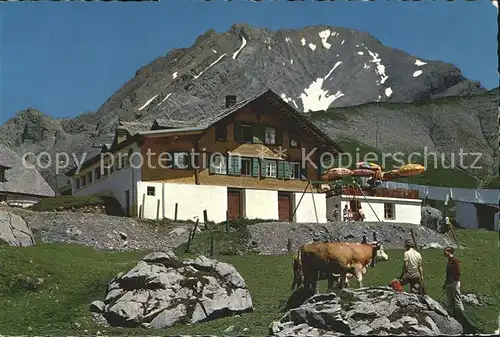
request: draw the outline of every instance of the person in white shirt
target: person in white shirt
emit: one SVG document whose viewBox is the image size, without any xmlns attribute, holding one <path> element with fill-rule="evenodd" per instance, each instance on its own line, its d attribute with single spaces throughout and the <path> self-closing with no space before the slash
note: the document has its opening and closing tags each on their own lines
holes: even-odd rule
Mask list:
<svg viewBox="0 0 500 337">
<path fill-rule="evenodd" d="M 423 270 L 422 262 L 422 258 L 420 253 L 413 248 L 415 248 L 412 240 L 405 240 L 405 246 L 406 250 L 404 254 L 404 259 L 402 275 L 398 278 L 401 280 L 401 285 L 404 286 L 409 283 L 410 287 L 410 292 L 415 293 L 421 293 L 422 289 L 422 282 L 424 277 Z"/>
</svg>

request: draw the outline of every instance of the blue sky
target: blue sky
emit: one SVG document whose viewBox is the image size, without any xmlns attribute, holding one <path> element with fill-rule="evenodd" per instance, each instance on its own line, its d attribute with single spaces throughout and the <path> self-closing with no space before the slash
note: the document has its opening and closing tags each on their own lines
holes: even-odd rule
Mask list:
<svg viewBox="0 0 500 337">
<path fill-rule="evenodd" d="M 293 28 L 322 24 L 345 27 L 369 32 L 385 44 L 402 50 L 421 58 L 449 62 L 460 68 L 466 77 L 479 81 L 488 89 L 498 87 L 497 64 L 497 12 L 489 0 L 470 2 L 402 2 L 398 1 L 354 2 L 326 2 L 308 1 L 300 2 L 198 1 L 179 1 L 149 3 L 49 2 L 27 3 L 1 3 L 1 56 L 0 123 L 4 122 L 20 110 L 33 107 L 55 117 L 69 117 L 88 111 L 95 111 L 117 90 L 134 75 L 137 69 L 174 48 L 187 47 L 193 44 L 197 36 L 212 28 L 219 32 L 227 31 L 234 23 L 244 23 L 272 29 Z"/>
</svg>

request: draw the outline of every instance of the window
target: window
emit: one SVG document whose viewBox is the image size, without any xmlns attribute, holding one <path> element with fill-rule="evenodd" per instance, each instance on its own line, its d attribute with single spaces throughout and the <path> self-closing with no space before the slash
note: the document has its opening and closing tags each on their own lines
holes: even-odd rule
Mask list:
<svg viewBox="0 0 500 337">
<path fill-rule="evenodd" d="M 291 162 L 290 165 L 290 179 L 300 179 L 300 164 L 295 162 Z"/>
<path fill-rule="evenodd" d="M 90 184 L 92 183 L 92 171 L 91 171 L 87 173 L 87 183 Z"/>
<path fill-rule="evenodd" d="M 81 178 L 81 185 L 83 188 L 86 184 L 86 178 L 84 174 Z"/>
<path fill-rule="evenodd" d="M 266 127 L 265 130 L 265 143 L 268 144 L 276 144 L 276 129 L 268 127 Z"/>
<path fill-rule="evenodd" d="M 247 142 L 252 143 L 254 140 L 252 127 L 249 125 L 241 125 L 241 139 L 243 142 Z"/>
<path fill-rule="evenodd" d="M 242 176 L 251 176 L 252 174 L 252 163 L 251 159 L 247 158 L 242 158 L 241 161 L 241 170 L 240 172 Z"/>
<path fill-rule="evenodd" d="M 265 163 L 266 177 L 269 177 L 276 178 L 277 174 L 277 165 L 276 161 L 266 161 Z"/>
<path fill-rule="evenodd" d="M 150 196 L 155 196 L 155 187 L 153 186 L 148 186 L 147 189 L 147 195 Z"/>
<path fill-rule="evenodd" d="M 173 153 L 173 168 L 178 169 L 185 169 L 189 168 L 189 153 L 185 152 L 177 152 Z"/>
<path fill-rule="evenodd" d="M 5 169 L 0 167 L 0 183 L 6 182 L 5 181 Z"/>
<path fill-rule="evenodd" d="M 297 137 L 298 136 L 294 134 L 290 134 L 290 147 L 294 147 L 293 148 L 299 147 L 299 143 Z"/>
<path fill-rule="evenodd" d="M 227 126 L 225 125 L 217 125 L 215 129 L 215 136 L 217 141 L 225 141 L 227 138 Z"/>
<path fill-rule="evenodd" d="M 394 204 L 392 203 L 384 203 L 384 218 L 386 219 L 390 219 L 394 220 Z"/>
<path fill-rule="evenodd" d="M 73 179 L 75 180 L 76 189 L 80 189 L 81 185 L 80 187 L 80 178 L 76 177 L 78 178 Z"/>
<path fill-rule="evenodd" d="M 211 164 L 213 168 L 213 173 L 218 174 L 227 174 L 227 170 L 226 159 L 224 156 L 220 155 L 217 155 L 212 157 L 212 162 Z"/>
</svg>

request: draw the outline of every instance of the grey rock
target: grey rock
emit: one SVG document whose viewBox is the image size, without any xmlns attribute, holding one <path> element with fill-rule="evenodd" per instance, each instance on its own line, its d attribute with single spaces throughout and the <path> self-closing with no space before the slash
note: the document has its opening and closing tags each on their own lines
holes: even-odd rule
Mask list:
<svg viewBox="0 0 500 337">
<path fill-rule="evenodd" d="M 334 294 L 319 294 L 315 295 L 301 305 L 286 312 L 278 321 L 272 322 L 269 327 L 271 336 L 304 336 L 303 332 L 307 328 L 320 336 L 343 335 L 435 335 L 454 335 L 463 333 L 462 326 L 453 318 L 436 302 L 429 297 L 402 292 L 397 292 L 388 287 L 371 287 L 358 289 L 342 289 L 338 297 Z"/>
<path fill-rule="evenodd" d="M 12 246 L 21 246 L 19 247 L 33 246 L 35 243 L 32 231 L 28 225 L 25 220 L 18 215 L 12 212 L 0 209 L 0 239 Z"/>
<path fill-rule="evenodd" d="M 94 301 L 90 304 L 89 309 L 92 312 L 98 313 L 102 313 L 105 307 L 105 303 L 97 300 L 98 301 Z"/>
<path fill-rule="evenodd" d="M 157 315 L 151 322 L 150 327 L 158 329 L 161 328 L 169 327 L 180 321 L 186 314 L 186 306 L 180 303 L 177 307 L 168 310 L 164 310 Z"/>
<path fill-rule="evenodd" d="M 107 287 L 107 292 L 104 302 L 99 302 L 101 314 L 110 326 L 157 328 L 165 328 L 180 322 L 187 322 L 196 323 L 215 319 L 229 315 L 233 315 L 253 310 L 253 304 L 252 299 L 243 279 L 232 265 L 200 256 L 191 262 L 187 263 L 178 259 L 173 253 L 165 252 L 154 252 L 147 255 L 126 273 L 121 273 L 112 279 Z"/>
</svg>

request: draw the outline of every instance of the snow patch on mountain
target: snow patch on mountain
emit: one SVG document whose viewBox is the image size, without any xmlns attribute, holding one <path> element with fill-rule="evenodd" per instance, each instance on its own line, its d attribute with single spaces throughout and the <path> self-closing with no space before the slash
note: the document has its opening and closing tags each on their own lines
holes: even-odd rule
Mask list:
<svg viewBox="0 0 500 337">
<path fill-rule="evenodd" d="M 203 73 L 212 67 L 217 63 L 224 57 L 227 56 L 225 52 L 223 55 L 222 55 L 215 61 L 211 64 L 205 69 L 196 76 L 194 76 L 194 79 L 196 79 L 200 77 Z"/>
<path fill-rule="evenodd" d="M 391 91 L 393 90 L 389 87 L 385 89 L 385 93 L 387 97 L 390 97 L 393 91 Z"/>
<path fill-rule="evenodd" d="M 301 41 L 302 46 L 305 46 L 306 45 L 306 41 L 305 38 L 302 38 Z"/>
<path fill-rule="evenodd" d="M 312 43 L 309 43 L 308 45 L 311 50 L 314 51 L 316 49 L 316 45 Z"/>
<path fill-rule="evenodd" d="M 357 54 L 359 55 L 363 55 L 365 54 L 361 51 L 358 51 Z"/>
<path fill-rule="evenodd" d="M 318 78 L 312 82 L 308 88 L 304 89 L 304 92 L 300 96 L 302 102 L 303 108 L 303 112 L 323 110 L 327 110 L 333 101 L 345 95 L 339 89 L 334 95 L 328 95 L 328 90 L 324 90 L 322 87 L 324 82 L 331 74 L 343 61 L 338 61 L 334 66 L 324 78 Z"/>
<path fill-rule="evenodd" d="M 146 107 L 158 96 L 158 94 L 156 95 L 151 98 L 142 106 L 138 109 L 140 111 L 144 109 Z"/>
<path fill-rule="evenodd" d="M 413 77 L 417 77 L 422 74 L 423 71 L 421 70 L 417 70 L 419 71 L 415 71 L 413 74 Z"/>
<path fill-rule="evenodd" d="M 372 58 L 371 62 L 376 64 L 377 66 L 376 70 L 377 74 L 381 77 L 380 82 L 380 84 L 384 84 L 388 77 L 385 73 L 385 66 L 381 64 L 381 58 L 377 57 L 379 56 L 378 54 L 371 51 L 365 47 L 370 55 L 371 55 L 373 59 Z"/>
<path fill-rule="evenodd" d="M 172 78 L 175 79 L 177 77 L 178 73 L 179 72 L 175 72 L 172 74 Z"/>
<path fill-rule="evenodd" d="M 168 93 L 170 94 L 167 94 L 165 98 L 159 103 L 153 108 L 155 109 L 168 99 L 172 94 L 173 93 Z"/>
<path fill-rule="evenodd" d="M 417 59 L 415 62 L 415 65 L 420 66 L 422 66 L 428 63 L 421 61 Z"/>
<path fill-rule="evenodd" d="M 242 43 L 240 47 L 237 51 L 233 53 L 233 57 L 232 55 L 233 60 L 236 59 L 236 58 L 244 47 L 245 47 L 247 43 L 246 39 L 242 36 Z"/>
<path fill-rule="evenodd" d="M 343 61 L 338 61 L 325 77 L 324 79 L 326 80 L 331 74 L 339 65 L 343 63 Z"/>
<path fill-rule="evenodd" d="M 331 44 L 327 42 L 327 40 L 331 33 L 329 29 L 319 32 L 319 35 L 321 39 L 322 43 L 322 44 L 326 49 L 330 49 L 331 45 Z"/>
</svg>

